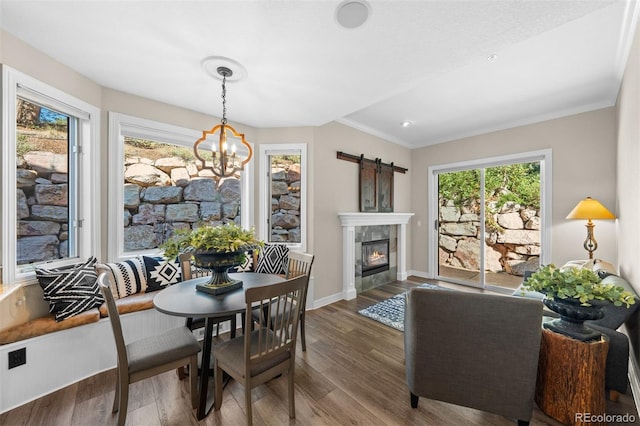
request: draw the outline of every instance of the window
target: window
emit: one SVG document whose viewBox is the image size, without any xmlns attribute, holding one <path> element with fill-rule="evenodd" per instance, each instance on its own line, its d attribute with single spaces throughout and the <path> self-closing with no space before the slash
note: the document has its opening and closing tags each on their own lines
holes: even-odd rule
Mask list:
<svg viewBox="0 0 640 426">
<path fill-rule="evenodd" d="M 158 248 L 175 230 L 189 228 L 199 223 L 207 223 L 213 226 L 232 221 L 246 228 L 251 226 L 248 198 L 250 194 L 247 185 L 250 180 L 251 162 L 247 166 L 240 176 L 225 179 L 216 187 L 212 172 L 202 168 L 193 153 L 193 144 L 201 136 L 201 132 L 116 113 L 110 113 L 110 159 L 115 166 L 110 174 L 109 192 L 110 196 L 109 235 L 113 236 L 109 242 L 109 258 L 113 261 L 137 254 L 158 252 Z"/>
<path fill-rule="evenodd" d="M 549 220 L 551 209 L 550 151 L 535 152 L 449 165 L 430 167 L 430 217 L 435 225 L 435 232 L 430 244 L 432 256 L 430 261 L 436 278 L 486 288 L 516 288 L 521 282 L 525 272 L 537 269 L 539 265 L 547 263 L 550 256 Z"/>
<path fill-rule="evenodd" d="M 95 225 L 99 216 L 98 197 L 91 194 L 98 194 L 99 173 L 89 173 L 90 169 L 98 171 L 92 149 L 98 139 L 98 109 L 3 65 L 3 112 L 2 119 L 3 127 L 2 246 L 3 282 L 13 284 L 28 280 L 33 274 L 34 267 L 45 262 L 51 267 L 67 265 L 97 254 L 99 229 Z"/>
<path fill-rule="evenodd" d="M 267 170 L 265 179 L 261 179 L 261 206 L 260 213 L 261 223 L 260 230 L 262 239 L 270 243 L 283 243 L 293 247 L 305 250 L 306 246 L 306 145 L 301 144 L 293 145 L 261 145 L 261 170 Z"/>
</svg>

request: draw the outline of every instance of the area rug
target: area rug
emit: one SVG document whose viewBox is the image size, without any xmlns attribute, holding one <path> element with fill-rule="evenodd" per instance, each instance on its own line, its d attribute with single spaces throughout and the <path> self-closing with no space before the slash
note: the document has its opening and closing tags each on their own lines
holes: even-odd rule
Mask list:
<svg viewBox="0 0 640 426">
<path fill-rule="evenodd" d="M 404 292 L 382 301 L 357 312 L 364 316 L 379 322 L 400 331 L 404 331 L 404 321 L 405 299 L 406 292 Z M 425 288 L 451 290 L 446 288 L 431 284 L 425 283 L 418 285 L 418 287 Z"/>
</svg>

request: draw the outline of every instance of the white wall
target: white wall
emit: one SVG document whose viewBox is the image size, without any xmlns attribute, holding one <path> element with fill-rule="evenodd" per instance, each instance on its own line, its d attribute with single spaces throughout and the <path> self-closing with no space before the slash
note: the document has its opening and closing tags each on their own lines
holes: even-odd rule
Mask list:
<svg viewBox="0 0 640 426">
<path fill-rule="evenodd" d="M 617 209 L 619 217 L 618 226 L 619 268 L 621 275 L 629 281 L 639 295 L 640 293 L 640 174 L 639 170 L 640 160 L 640 35 L 638 30 L 635 35 L 618 98 L 617 112 Z M 636 365 L 640 365 L 640 321 L 637 314 L 627 327 L 636 358 Z"/>
<path fill-rule="evenodd" d="M 566 216 L 581 199 L 590 196 L 600 201 L 611 210 L 615 210 L 616 171 L 615 108 L 607 108 L 600 110 L 463 139 L 415 150 L 411 153 L 412 185 L 411 197 L 412 207 L 416 214 L 411 223 L 412 244 L 411 251 L 413 270 L 428 273 L 428 256 L 427 237 L 429 232 L 434 232 L 432 227 L 427 225 L 427 202 L 428 198 L 427 179 L 429 166 L 551 148 L 553 161 L 552 216 L 551 241 L 552 245 L 551 262 L 562 264 L 571 259 L 584 259 L 589 256 L 582 246 L 586 236 L 585 222 L 565 219 Z M 599 245 L 595 255 L 614 264 L 617 260 L 615 221 L 596 221 L 595 236 Z M 416 226 L 419 220 L 423 226 Z"/>
</svg>

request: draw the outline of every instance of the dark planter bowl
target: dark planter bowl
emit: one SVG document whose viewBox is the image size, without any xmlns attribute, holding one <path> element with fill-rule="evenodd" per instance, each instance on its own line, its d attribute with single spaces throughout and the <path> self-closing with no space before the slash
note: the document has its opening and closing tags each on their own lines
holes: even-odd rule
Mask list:
<svg viewBox="0 0 640 426">
<path fill-rule="evenodd" d="M 582 306 L 579 300 L 573 299 L 545 298 L 543 303 L 551 310 L 559 314 L 561 318 L 548 322 L 544 323 L 544 327 L 564 335 L 586 342 L 601 339 L 601 333 L 584 325 L 584 321 L 591 320 L 596 320 L 603 317 L 604 313 L 601 309 L 602 304 L 598 301 L 591 301 L 591 306 Z"/>
<path fill-rule="evenodd" d="M 233 290 L 242 287 L 242 281 L 232 279 L 228 274 L 228 270 L 233 267 L 242 264 L 245 255 L 243 250 L 236 252 L 193 252 L 194 263 L 197 267 L 212 270 L 211 279 L 205 284 L 196 286 L 198 289 L 213 294 L 219 294 Z"/>
</svg>

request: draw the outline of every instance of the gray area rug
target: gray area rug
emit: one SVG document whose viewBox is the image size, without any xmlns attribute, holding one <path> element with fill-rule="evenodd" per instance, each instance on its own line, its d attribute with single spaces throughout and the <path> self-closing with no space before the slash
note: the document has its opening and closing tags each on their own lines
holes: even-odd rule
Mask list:
<svg viewBox="0 0 640 426">
<path fill-rule="evenodd" d="M 357 312 L 364 316 L 372 319 L 397 330 L 404 331 L 404 326 L 405 292 L 404 292 L 382 301 Z M 426 288 L 450 290 L 446 288 L 431 284 L 424 283 L 417 286 L 419 287 Z"/>
</svg>

